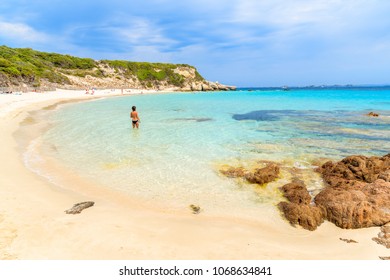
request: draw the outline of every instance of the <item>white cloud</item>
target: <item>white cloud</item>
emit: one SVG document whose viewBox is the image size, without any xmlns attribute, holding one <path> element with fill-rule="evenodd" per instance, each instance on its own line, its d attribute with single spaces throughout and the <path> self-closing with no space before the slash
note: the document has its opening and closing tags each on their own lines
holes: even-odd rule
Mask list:
<svg viewBox="0 0 390 280">
<path fill-rule="evenodd" d="M 21 23 L 14 23 L 2 21 L 0 19 L 0 38 L 4 38 L 4 39 L 18 42 L 27 43 L 42 43 L 46 42 L 50 40 L 50 36 L 44 33 L 38 31 L 28 25 Z"/>
<path fill-rule="evenodd" d="M 112 29 L 117 33 L 117 35 L 124 39 L 129 43 L 135 45 L 171 45 L 177 42 L 176 41 L 165 36 L 164 35 L 162 28 L 153 23 L 145 18 L 133 18 L 127 22 L 124 26 Z"/>
<path fill-rule="evenodd" d="M 98 52 L 105 53 L 111 57 L 116 57 L 119 55 L 128 56 L 130 52 L 134 52 L 137 59 L 142 54 L 146 55 L 144 59 L 150 59 L 157 56 L 175 50 L 175 46 L 179 42 L 166 35 L 164 26 L 151 21 L 145 17 L 132 17 L 124 15 L 120 13 L 116 13 L 109 18 L 92 25 L 83 25 L 73 24 L 68 26 L 63 34 L 63 39 L 77 45 L 81 45 L 81 43 L 85 43 L 90 46 L 90 52 Z M 118 55 L 111 55 L 116 51 Z"/>
<path fill-rule="evenodd" d="M 232 20 L 239 23 L 258 24 L 263 24 L 281 27 L 286 27 L 295 25 L 331 22 L 334 18 L 339 16 L 340 12 L 347 10 L 351 12 L 353 8 L 351 4 L 352 2 L 356 3 L 363 2 L 359 0 L 352 1 L 348 0 L 293 0 L 267 0 L 263 1 L 245 0 L 241 0 L 236 3 L 235 13 Z"/>
<path fill-rule="evenodd" d="M 349 49 L 356 45 L 363 45 L 367 48 L 370 44 L 374 45 L 376 41 L 384 41 L 382 37 L 390 27 L 390 19 L 387 15 L 390 10 L 390 2 L 375 0 L 270 0 L 257 1 L 253 0 L 241 0 L 233 2 L 231 14 L 225 15 L 223 19 L 226 24 L 220 24 L 218 31 L 221 36 L 225 35 L 229 42 L 233 45 L 241 46 L 252 45 L 252 53 L 258 51 L 270 57 L 288 59 L 300 58 L 304 56 L 313 60 L 313 55 L 323 56 L 323 52 L 328 52 L 334 49 Z"/>
</svg>

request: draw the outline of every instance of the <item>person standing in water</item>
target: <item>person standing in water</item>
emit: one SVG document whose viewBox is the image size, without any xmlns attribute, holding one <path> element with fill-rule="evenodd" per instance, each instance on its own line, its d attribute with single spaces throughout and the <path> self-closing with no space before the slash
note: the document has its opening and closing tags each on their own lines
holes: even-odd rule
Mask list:
<svg viewBox="0 0 390 280">
<path fill-rule="evenodd" d="M 136 106 L 132 106 L 132 112 L 130 113 L 130 117 L 132 121 L 132 126 L 133 128 L 137 128 L 138 130 L 140 121 L 138 114 L 138 112 L 136 110 Z"/>
</svg>

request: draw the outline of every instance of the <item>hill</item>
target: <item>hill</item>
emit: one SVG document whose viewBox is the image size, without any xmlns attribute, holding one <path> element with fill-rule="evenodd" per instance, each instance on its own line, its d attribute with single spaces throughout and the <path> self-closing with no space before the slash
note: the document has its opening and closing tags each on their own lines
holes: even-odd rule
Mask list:
<svg viewBox="0 0 390 280">
<path fill-rule="evenodd" d="M 195 67 L 185 64 L 154 63 L 144 62 L 133 62 L 121 60 L 103 60 L 97 61 L 90 58 L 81 58 L 69 55 L 36 51 L 30 48 L 12 48 L 5 46 L 0 46 L 0 87 L 7 88 L 33 88 L 43 90 L 57 88 L 74 89 L 97 88 L 134 88 L 157 89 L 169 89 L 183 91 L 218 90 L 229 90 L 236 88 L 206 81 L 198 72 Z"/>
</svg>

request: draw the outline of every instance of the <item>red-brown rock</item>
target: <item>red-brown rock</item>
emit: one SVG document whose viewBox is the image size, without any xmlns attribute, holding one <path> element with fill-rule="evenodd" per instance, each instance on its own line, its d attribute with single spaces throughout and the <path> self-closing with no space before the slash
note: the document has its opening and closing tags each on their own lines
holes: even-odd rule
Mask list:
<svg viewBox="0 0 390 280">
<path fill-rule="evenodd" d="M 382 172 L 378 175 L 378 179 L 381 179 L 387 182 L 390 182 L 390 170 L 386 170 Z"/>
<path fill-rule="evenodd" d="M 371 183 L 380 177 L 388 180 L 388 172 L 390 169 L 390 154 L 382 157 L 350 156 L 337 163 L 327 162 L 316 170 L 321 173 L 325 181 L 332 187 L 348 185 L 359 187 L 365 186 L 361 183 Z"/>
<path fill-rule="evenodd" d="M 221 173 L 230 178 L 235 178 L 244 177 L 246 171 L 241 167 L 230 167 L 226 170 L 220 170 Z"/>
<path fill-rule="evenodd" d="M 267 167 L 256 169 L 254 173 L 248 172 L 250 173 L 245 174 L 245 178 L 248 182 L 252 183 L 261 184 L 265 184 L 273 181 L 278 177 L 280 170 L 279 166 L 277 164 L 271 163 L 266 166 Z"/>
<path fill-rule="evenodd" d="M 293 225 L 298 224 L 304 228 L 310 230 L 315 230 L 324 220 L 321 210 L 317 207 L 310 205 L 311 197 L 305 186 L 304 182 L 298 180 L 294 180 L 294 181 L 285 185 L 280 188 L 284 195 L 290 202 L 281 202 L 278 204 L 279 208 L 283 213 L 286 219 Z"/>
<path fill-rule="evenodd" d="M 293 225 L 298 224 L 304 228 L 312 231 L 316 229 L 319 225 L 323 223 L 324 219 L 321 210 L 317 207 L 312 206 L 308 205 L 288 202 L 280 202 L 278 205 L 279 209 L 281 210 L 288 221 Z"/>
<path fill-rule="evenodd" d="M 315 197 L 315 203 L 321 210 L 325 218 L 340 227 L 345 228 L 358 228 L 376 226 L 380 226 L 390 222 L 390 184 L 389 180 L 390 164 L 390 153 L 387 156 L 380 157 L 350 156 L 336 163 L 328 162 L 322 165 L 318 170 L 329 185 L 330 186 L 323 190 Z"/>
<path fill-rule="evenodd" d="M 249 183 L 260 184 L 265 184 L 273 181 L 278 178 L 279 173 L 280 169 L 278 165 L 274 163 L 269 163 L 263 168 L 257 168 L 252 172 L 247 170 L 242 167 L 229 167 L 228 169 L 220 170 L 221 173 L 230 178 L 239 178 L 241 177 L 246 179 Z"/>
<path fill-rule="evenodd" d="M 302 204 L 306 204 L 306 205 L 310 204 L 311 200 L 311 197 L 304 184 L 303 181 L 298 180 L 294 180 L 294 181 L 285 185 L 280 188 L 287 200 L 293 203 Z"/>
<path fill-rule="evenodd" d="M 326 219 L 331 222 L 342 228 L 358 228 L 376 226 L 380 226 L 390 221 L 390 200 L 384 201 L 390 194 L 380 194 L 370 195 L 361 190 L 351 188 L 344 188 L 336 187 L 334 188 L 327 188 L 319 193 L 315 198 L 315 203 L 321 210 Z M 390 192 L 390 186 L 383 186 L 379 191 L 377 186 L 374 190 L 381 192 Z"/>
</svg>

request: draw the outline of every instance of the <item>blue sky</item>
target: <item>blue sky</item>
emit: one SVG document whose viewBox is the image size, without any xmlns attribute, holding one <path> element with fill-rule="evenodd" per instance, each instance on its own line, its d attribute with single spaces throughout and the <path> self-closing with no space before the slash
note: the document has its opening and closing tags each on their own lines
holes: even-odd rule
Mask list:
<svg viewBox="0 0 390 280">
<path fill-rule="evenodd" d="M 120 59 L 136 61 L 183 63 L 194 65 L 206 79 L 239 86 L 293 86 L 335 84 L 390 84 L 390 1 L 384 0 L 194 0 L 122 0 L 77 0 L 0 0 L 0 44 L 12 47 L 29 47 L 37 50 L 62 53 L 97 59 Z"/>
</svg>

